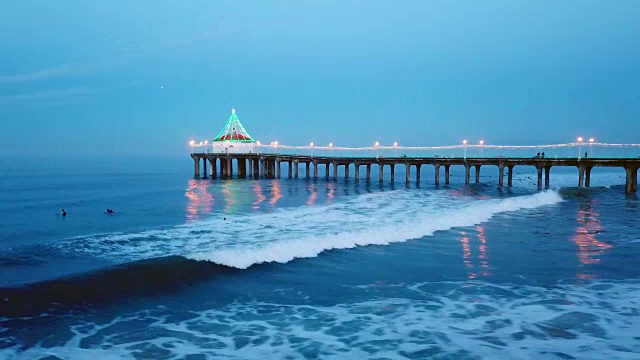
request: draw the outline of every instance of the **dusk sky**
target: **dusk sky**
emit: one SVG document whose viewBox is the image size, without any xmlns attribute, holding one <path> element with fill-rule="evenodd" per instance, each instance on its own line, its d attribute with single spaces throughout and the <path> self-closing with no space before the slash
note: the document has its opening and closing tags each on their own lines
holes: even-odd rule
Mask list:
<svg viewBox="0 0 640 360">
<path fill-rule="evenodd" d="M 31 154 L 180 154 L 186 152 L 188 140 L 212 139 L 222 128 L 233 106 L 249 133 L 260 141 L 295 145 L 332 143 L 345 146 L 367 146 L 376 142 L 409 145 L 441 145 L 481 139 L 494 144 L 528 144 L 572 142 L 579 135 L 607 142 L 640 142 L 640 1 L 423 1 L 141 1 L 14 1 L 3 4 L 0 21 L 0 155 Z"/>
</svg>

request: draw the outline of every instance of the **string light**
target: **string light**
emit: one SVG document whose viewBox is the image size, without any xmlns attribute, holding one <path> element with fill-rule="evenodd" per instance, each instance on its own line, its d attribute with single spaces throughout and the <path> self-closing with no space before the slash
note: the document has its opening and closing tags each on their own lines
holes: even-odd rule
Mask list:
<svg viewBox="0 0 640 360">
<path fill-rule="evenodd" d="M 401 146 L 395 141 L 392 146 L 377 145 L 379 146 L 357 147 L 342 147 L 334 146 L 332 142 L 327 146 L 319 146 L 312 144 L 304 146 L 284 145 L 272 141 L 271 145 L 277 144 L 279 148 L 286 149 L 308 149 L 312 147 L 318 149 L 328 149 L 350 151 L 362 151 L 378 149 L 389 149 L 418 150 L 437 150 L 460 149 L 465 147 L 470 148 L 503 149 L 507 150 L 510 149 L 518 150 L 535 149 L 554 149 L 575 147 L 580 144 L 578 142 L 570 143 L 532 145 L 509 145 L 467 144 L 452 145 L 434 146 Z M 609 148 L 640 148 L 640 143 L 597 143 L 594 138 L 593 142 L 589 141 L 590 145 Z M 204 146 L 206 141 L 196 142 L 192 140 L 188 144 L 192 146 Z M 256 146 L 269 146 L 260 143 L 256 141 Z"/>
</svg>

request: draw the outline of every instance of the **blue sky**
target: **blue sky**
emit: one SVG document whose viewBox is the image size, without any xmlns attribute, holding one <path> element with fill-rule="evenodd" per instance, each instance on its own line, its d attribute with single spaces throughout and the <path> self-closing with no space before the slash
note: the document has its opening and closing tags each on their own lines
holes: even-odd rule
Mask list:
<svg viewBox="0 0 640 360">
<path fill-rule="evenodd" d="M 0 26 L 0 155 L 30 154 L 184 154 L 188 140 L 211 138 L 219 132 L 234 106 L 248 131 L 262 142 L 276 140 L 284 144 L 332 143 L 347 146 L 367 146 L 378 140 L 383 144 L 436 145 L 459 143 L 463 138 L 497 144 L 523 144 L 569 142 L 579 135 L 609 142 L 640 142 L 640 1 L 417 1 L 120 1 L 94 2 L 69 0 L 61 1 L 15 1 L 3 5 Z"/>
</svg>

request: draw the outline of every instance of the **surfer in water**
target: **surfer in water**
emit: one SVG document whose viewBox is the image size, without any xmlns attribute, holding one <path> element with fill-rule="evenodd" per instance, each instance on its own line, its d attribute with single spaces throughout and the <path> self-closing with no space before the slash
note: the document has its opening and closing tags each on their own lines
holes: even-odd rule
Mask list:
<svg viewBox="0 0 640 360">
<path fill-rule="evenodd" d="M 115 214 L 115 212 L 111 209 L 106 209 L 105 214 Z"/>
<path fill-rule="evenodd" d="M 67 214 L 65 210 L 63 209 L 61 209 L 61 214 L 59 214 L 63 217 L 66 217 Z"/>
</svg>

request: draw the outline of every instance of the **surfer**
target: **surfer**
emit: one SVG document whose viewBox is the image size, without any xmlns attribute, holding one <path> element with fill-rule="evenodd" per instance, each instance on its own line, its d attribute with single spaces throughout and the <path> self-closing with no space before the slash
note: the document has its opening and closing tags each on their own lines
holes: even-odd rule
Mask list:
<svg viewBox="0 0 640 360">
<path fill-rule="evenodd" d="M 67 214 L 65 210 L 63 209 L 61 209 L 61 216 L 66 217 Z"/>
<path fill-rule="evenodd" d="M 105 214 L 115 214 L 115 212 L 111 209 L 107 208 L 105 212 Z"/>
</svg>

